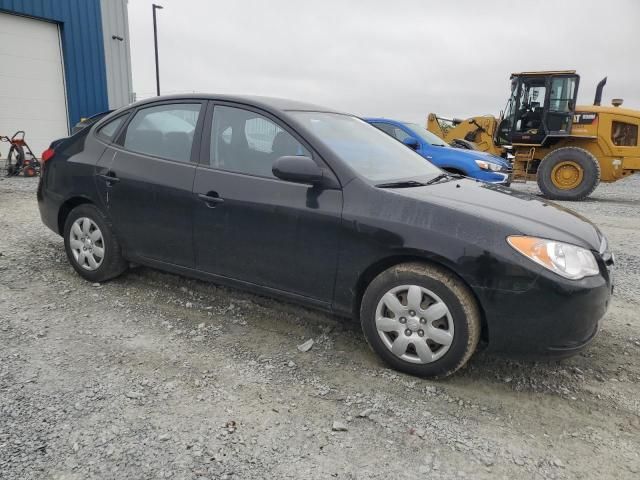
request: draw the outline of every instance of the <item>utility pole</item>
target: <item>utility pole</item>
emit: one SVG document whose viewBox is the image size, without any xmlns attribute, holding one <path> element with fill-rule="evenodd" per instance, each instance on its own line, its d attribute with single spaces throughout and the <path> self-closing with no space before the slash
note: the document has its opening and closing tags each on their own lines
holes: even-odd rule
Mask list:
<svg viewBox="0 0 640 480">
<path fill-rule="evenodd" d="M 158 49 L 157 28 L 156 9 L 163 9 L 162 5 L 152 4 L 153 22 L 154 38 L 155 58 L 156 80 L 156 88 L 157 96 L 160 96 L 160 87 L 159 66 Z"/>
</svg>

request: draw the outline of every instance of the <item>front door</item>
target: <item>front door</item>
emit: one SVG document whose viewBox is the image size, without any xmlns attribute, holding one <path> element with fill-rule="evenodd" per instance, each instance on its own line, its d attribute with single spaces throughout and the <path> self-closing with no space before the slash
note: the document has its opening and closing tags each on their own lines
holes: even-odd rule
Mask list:
<svg viewBox="0 0 640 480">
<path fill-rule="evenodd" d="M 156 104 L 140 108 L 126 126 L 115 144 L 108 148 L 98 164 L 96 181 L 101 189 L 116 231 L 129 255 L 141 257 L 187 267 L 194 267 L 192 240 L 194 200 L 192 190 L 196 167 L 197 153 L 192 151 L 200 130 L 200 112 L 203 108 L 201 102 L 175 103 Z"/>
<path fill-rule="evenodd" d="M 548 105 L 546 109 L 544 123 L 546 127 L 548 136 L 565 136 L 570 134 L 575 110 L 579 77 L 576 75 L 566 75 L 564 76 L 553 76 L 550 80 L 550 91 Z"/>
<path fill-rule="evenodd" d="M 194 212 L 194 240 L 197 268 L 210 273 L 279 290 L 290 292 L 328 304 L 332 300 L 341 229 L 342 191 L 337 187 L 323 188 L 283 181 L 274 177 L 270 169 L 275 159 L 287 155 L 301 155 L 313 157 L 322 166 L 322 161 L 272 117 L 263 112 L 227 105 L 215 105 L 209 134 L 203 134 L 203 163 L 198 167 L 194 184 L 194 196 L 198 200 Z"/>
<path fill-rule="evenodd" d="M 547 78 L 543 76 L 537 76 L 533 77 L 520 77 L 520 84 L 515 112 L 515 116 L 511 118 L 516 121 L 512 126 L 511 140 L 513 144 L 523 144 L 538 145 L 542 143 L 547 134 L 544 119 L 545 106 L 547 101 L 548 89 Z"/>
</svg>

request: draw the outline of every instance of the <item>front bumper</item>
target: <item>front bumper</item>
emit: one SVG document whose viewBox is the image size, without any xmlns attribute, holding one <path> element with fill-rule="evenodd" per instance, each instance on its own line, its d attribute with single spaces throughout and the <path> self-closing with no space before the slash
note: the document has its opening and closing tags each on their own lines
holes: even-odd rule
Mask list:
<svg viewBox="0 0 640 480">
<path fill-rule="evenodd" d="M 475 289 L 485 312 L 488 330 L 489 349 L 519 357 L 530 358 L 550 357 L 559 358 L 573 355 L 588 345 L 595 337 L 599 328 L 599 322 L 605 314 L 609 305 L 613 287 L 609 270 L 602 262 L 600 275 L 585 278 L 578 281 L 568 280 L 546 271 L 542 272 L 528 290 L 518 292 L 484 289 Z"/>
</svg>

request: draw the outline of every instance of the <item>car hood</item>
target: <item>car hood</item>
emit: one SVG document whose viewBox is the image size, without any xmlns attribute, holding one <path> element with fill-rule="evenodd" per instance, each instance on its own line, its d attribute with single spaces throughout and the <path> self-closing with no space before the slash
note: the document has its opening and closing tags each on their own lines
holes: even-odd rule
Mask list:
<svg viewBox="0 0 640 480">
<path fill-rule="evenodd" d="M 413 188 L 393 189 L 394 193 L 436 206 L 443 207 L 443 215 L 449 215 L 448 210 L 454 210 L 496 225 L 501 225 L 500 230 L 508 234 L 527 235 L 562 241 L 598 251 L 601 243 L 601 235 L 597 228 L 590 221 L 576 213 L 557 204 L 505 187 L 467 179 L 457 179 L 422 187 Z"/>
<path fill-rule="evenodd" d="M 440 158 L 454 157 L 460 159 L 461 157 L 470 161 L 474 161 L 477 159 L 484 160 L 498 164 L 504 167 L 510 167 L 509 162 L 502 158 L 491 154 L 490 153 L 473 150 L 462 149 L 451 147 L 433 147 L 439 149 L 436 151 Z"/>
</svg>

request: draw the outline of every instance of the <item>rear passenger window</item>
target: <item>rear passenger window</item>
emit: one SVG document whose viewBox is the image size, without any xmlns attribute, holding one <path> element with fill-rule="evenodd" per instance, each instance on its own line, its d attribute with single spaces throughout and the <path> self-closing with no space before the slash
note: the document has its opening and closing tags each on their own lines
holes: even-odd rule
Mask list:
<svg viewBox="0 0 640 480">
<path fill-rule="evenodd" d="M 108 141 L 112 141 L 114 136 L 128 115 L 123 115 L 109 122 L 103 126 L 98 130 L 98 135 L 102 138 Z"/>
<path fill-rule="evenodd" d="M 138 111 L 127 127 L 123 147 L 135 152 L 183 162 L 190 162 L 194 134 L 201 108 L 201 104 L 171 104 L 145 108 Z"/>
<path fill-rule="evenodd" d="M 268 118 L 254 112 L 237 108 L 222 106 L 215 106 L 211 134 L 210 166 L 229 171 L 273 178 L 272 169 L 273 161 L 282 156 L 311 156 L 308 150 L 299 143 L 294 137 Z"/>
</svg>

